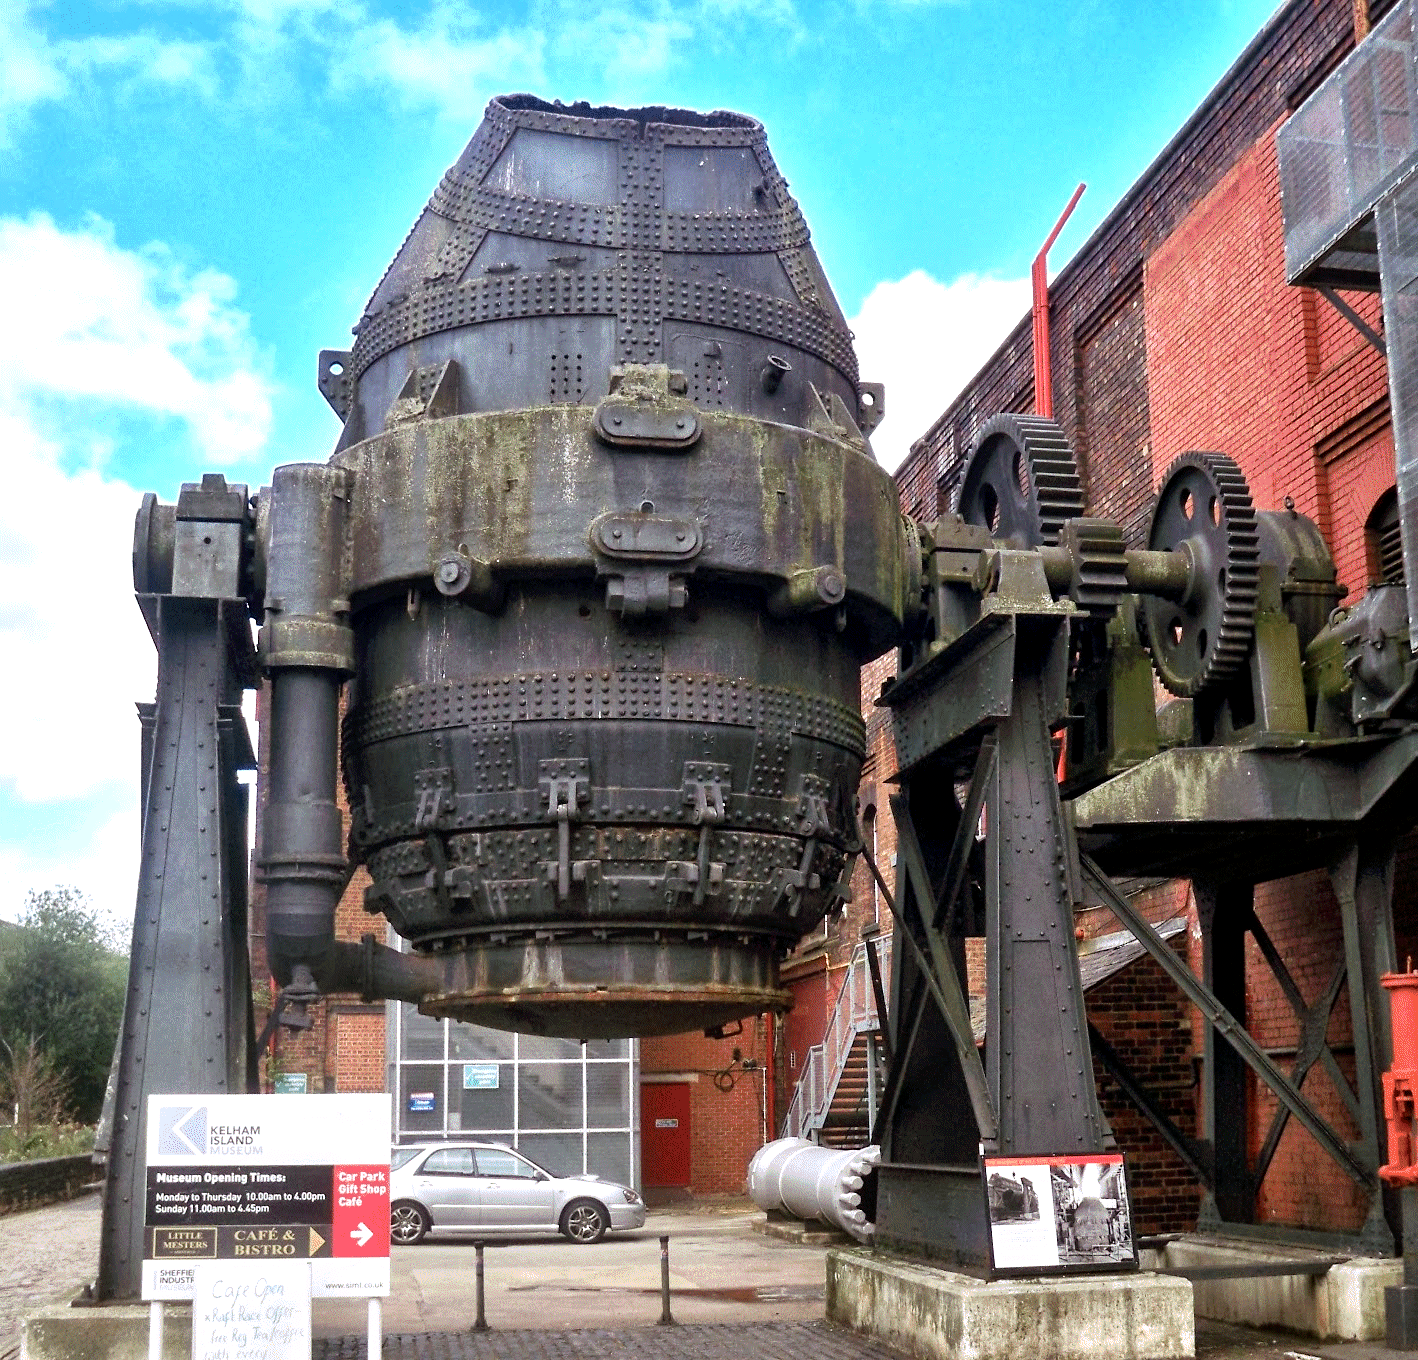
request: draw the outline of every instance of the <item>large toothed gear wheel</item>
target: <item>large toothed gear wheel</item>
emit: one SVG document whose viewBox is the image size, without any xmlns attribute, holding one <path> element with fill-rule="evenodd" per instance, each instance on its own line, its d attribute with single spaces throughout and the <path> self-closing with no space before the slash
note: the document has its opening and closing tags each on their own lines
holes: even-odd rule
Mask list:
<svg viewBox="0 0 1418 1360">
<path fill-rule="evenodd" d="M 1180 601 L 1154 596 L 1144 596 L 1140 615 L 1157 674 L 1166 688 L 1179 697 L 1199 697 L 1220 687 L 1246 663 L 1253 642 L 1258 579 L 1259 553 L 1256 517 L 1246 480 L 1234 460 L 1219 453 L 1196 452 L 1183 455 L 1171 466 L 1160 488 L 1149 531 L 1149 549 L 1186 552 L 1190 559 L 1187 590 Z"/>
<path fill-rule="evenodd" d="M 1006 413 L 994 416 L 981 428 L 962 478 L 955 510 L 966 522 L 989 529 L 993 538 L 1021 549 L 1055 545 L 1063 523 L 1084 514 L 1084 496 L 1073 451 L 1063 431 L 1054 421 L 1038 416 Z"/>
</svg>

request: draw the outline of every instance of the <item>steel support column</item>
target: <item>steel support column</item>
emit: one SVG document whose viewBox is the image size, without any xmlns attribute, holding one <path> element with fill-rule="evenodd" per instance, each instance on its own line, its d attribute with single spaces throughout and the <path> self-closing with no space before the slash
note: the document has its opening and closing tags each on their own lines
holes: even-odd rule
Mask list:
<svg viewBox="0 0 1418 1360">
<path fill-rule="evenodd" d="M 1219 1039 L 1214 1024 L 1204 1025 L 1203 1100 L 1203 1139 L 1212 1146 L 1213 1184 L 1203 1199 L 1200 1227 L 1214 1228 L 1218 1220 L 1238 1223 L 1254 1221 L 1254 1196 L 1247 1145 L 1247 1064 L 1233 1046 Z M 1202 933 L 1203 955 L 1203 984 L 1240 1027 L 1246 1025 L 1245 939 L 1252 912 L 1253 884 L 1195 882 L 1193 886 Z"/>
<path fill-rule="evenodd" d="M 255 1060 L 246 946 L 245 791 L 237 781 L 238 770 L 255 766 L 239 710 L 242 681 L 253 673 L 246 610 L 241 601 L 163 596 L 144 601 L 159 648 L 159 672 L 144 790 L 143 837 L 110 1152 L 105 1186 L 97 1294 L 101 1300 L 135 1300 L 140 1296 L 144 1230 L 146 1097 L 154 1093 L 204 1093 L 249 1090 Z"/>
<path fill-rule="evenodd" d="M 1378 978 L 1384 973 L 1398 971 L 1392 911 L 1396 842 L 1392 835 L 1377 834 L 1356 840 L 1330 865 L 1330 878 L 1341 911 L 1355 1060 L 1358 1119 L 1365 1153 L 1377 1166 L 1384 1161 L 1386 1128 L 1381 1075 L 1393 1059 L 1389 1005 Z M 1365 1233 L 1392 1248 L 1394 1241 L 1404 1237 L 1404 1199 L 1395 1188 L 1381 1181 L 1365 1225 Z"/>
<path fill-rule="evenodd" d="M 987 1259 L 987 1216 L 978 1178 L 978 1146 L 1004 1154 L 1093 1153 L 1111 1146 L 1111 1135 L 1097 1101 L 1074 936 L 1070 825 L 1063 816 L 1050 734 L 1063 715 L 1069 623 L 1059 616 L 1019 614 L 1003 626 L 997 618 L 962 638 L 893 703 L 899 731 L 908 732 L 917 756 L 901 776 L 902 792 L 892 799 L 898 834 L 897 929 L 891 1012 L 894 1059 L 881 1112 L 877 1242 L 884 1246 L 976 1265 Z M 987 992 L 985 1063 L 981 1069 L 969 1017 L 964 976 L 964 937 L 983 928 L 986 940 Z M 992 684 L 972 690 L 962 681 L 988 663 Z M 983 888 L 983 913 L 972 909 L 971 877 Z M 983 803 L 986 833 L 983 846 L 975 839 Z"/>
</svg>

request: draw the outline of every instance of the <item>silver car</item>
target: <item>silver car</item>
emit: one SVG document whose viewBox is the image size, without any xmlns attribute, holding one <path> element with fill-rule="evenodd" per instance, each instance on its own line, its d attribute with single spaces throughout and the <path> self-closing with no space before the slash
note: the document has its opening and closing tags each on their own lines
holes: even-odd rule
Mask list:
<svg viewBox="0 0 1418 1360">
<path fill-rule="evenodd" d="M 644 1202 L 634 1189 L 590 1175 L 557 1177 L 510 1148 L 498 1143 L 448 1143 L 395 1147 L 391 1157 L 391 1238 L 396 1244 L 411 1245 L 431 1232 L 496 1233 L 560 1232 L 575 1243 L 589 1244 L 599 1241 L 607 1231 L 643 1228 L 647 1217 Z"/>
</svg>

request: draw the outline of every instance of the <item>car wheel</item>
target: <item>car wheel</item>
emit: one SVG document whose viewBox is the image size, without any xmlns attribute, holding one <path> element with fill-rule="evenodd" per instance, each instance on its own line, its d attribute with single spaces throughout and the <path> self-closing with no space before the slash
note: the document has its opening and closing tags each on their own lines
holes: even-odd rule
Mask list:
<svg viewBox="0 0 1418 1360">
<path fill-rule="evenodd" d="M 602 1206 L 589 1199 L 578 1199 L 570 1203 L 563 1212 L 560 1223 L 560 1231 L 573 1242 L 589 1245 L 600 1241 L 609 1227 L 609 1217 Z"/>
<path fill-rule="evenodd" d="M 393 1204 L 391 1212 L 391 1241 L 401 1245 L 412 1245 L 422 1240 L 431 1225 L 428 1215 L 419 1205 L 408 1201 L 403 1201 Z"/>
</svg>

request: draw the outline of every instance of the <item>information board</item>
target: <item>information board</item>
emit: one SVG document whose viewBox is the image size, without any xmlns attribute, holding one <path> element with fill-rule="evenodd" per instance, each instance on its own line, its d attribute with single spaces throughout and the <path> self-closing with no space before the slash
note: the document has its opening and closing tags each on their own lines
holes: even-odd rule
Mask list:
<svg viewBox="0 0 1418 1360">
<path fill-rule="evenodd" d="M 495 1063 L 464 1063 L 463 1068 L 463 1088 L 468 1090 L 481 1089 L 499 1089 L 500 1081 L 500 1064 Z"/>
<path fill-rule="evenodd" d="M 195 1264 L 200 1261 L 309 1261 L 313 1297 L 369 1297 L 389 1294 L 389 1165 L 391 1100 L 388 1094 L 152 1096 L 148 1100 L 143 1299 L 191 1299 Z"/>
</svg>

